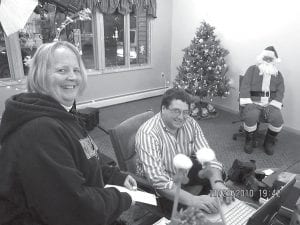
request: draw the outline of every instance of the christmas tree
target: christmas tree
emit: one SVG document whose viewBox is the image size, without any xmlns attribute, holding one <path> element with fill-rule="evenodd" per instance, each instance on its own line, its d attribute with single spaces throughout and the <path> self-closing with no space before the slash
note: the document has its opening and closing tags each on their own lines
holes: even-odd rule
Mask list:
<svg viewBox="0 0 300 225">
<path fill-rule="evenodd" d="M 184 55 L 182 63 L 178 68 L 178 74 L 174 82 L 174 86 L 185 89 L 189 93 L 199 99 L 192 115 L 197 116 L 205 117 L 216 113 L 214 107 L 210 104 L 203 102 L 204 99 L 208 99 L 212 102 L 213 97 L 224 97 L 228 96 L 230 87 L 228 77 L 225 76 L 228 69 L 228 67 L 225 62 L 225 57 L 230 52 L 220 46 L 220 40 L 217 39 L 214 33 L 215 27 L 211 26 L 207 22 L 203 21 L 197 31 L 195 36 L 191 42 L 190 46 L 184 49 Z"/>
</svg>

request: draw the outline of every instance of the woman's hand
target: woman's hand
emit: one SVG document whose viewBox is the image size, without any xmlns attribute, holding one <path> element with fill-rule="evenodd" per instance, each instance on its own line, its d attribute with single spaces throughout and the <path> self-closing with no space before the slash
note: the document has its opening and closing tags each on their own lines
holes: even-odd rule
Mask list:
<svg viewBox="0 0 300 225">
<path fill-rule="evenodd" d="M 130 175 L 128 175 L 125 180 L 123 185 L 125 185 L 123 186 L 130 190 L 137 190 L 137 183 L 135 179 Z"/>
</svg>

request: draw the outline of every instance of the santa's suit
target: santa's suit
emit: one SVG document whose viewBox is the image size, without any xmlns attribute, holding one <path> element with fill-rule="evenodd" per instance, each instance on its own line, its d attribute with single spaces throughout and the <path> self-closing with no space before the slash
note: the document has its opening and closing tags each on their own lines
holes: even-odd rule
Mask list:
<svg viewBox="0 0 300 225">
<path fill-rule="evenodd" d="M 256 130 L 258 121 L 268 122 L 269 124 L 268 128 L 272 131 L 278 133 L 282 129 L 283 121 L 281 111 L 284 94 L 284 80 L 282 75 L 278 70 L 278 73 L 270 75 L 271 74 L 263 74 L 257 65 L 251 65 L 247 70 L 243 78 L 240 88 L 240 105 L 243 106 L 243 110 L 242 114 L 244 122 L 244 129 L 248 132 L 252 132 Z"/>
</svg>

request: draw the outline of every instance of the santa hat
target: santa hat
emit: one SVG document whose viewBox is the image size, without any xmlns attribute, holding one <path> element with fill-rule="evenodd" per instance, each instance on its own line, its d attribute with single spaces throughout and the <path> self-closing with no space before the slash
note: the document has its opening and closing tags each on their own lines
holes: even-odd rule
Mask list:
<svg viewBox="0 0 300 225">
<path fill-rule="evenodd" d="M 263 50 L 261 54 L 256 58 L 260 61 L 264 58 L 263 57 L 267 56 L 272 58 L 275 60 L 273 61 L 280 62 L 281 60 L 278 56 L 277 52 L 273 46 L 269 46 Z"/>
</svg>

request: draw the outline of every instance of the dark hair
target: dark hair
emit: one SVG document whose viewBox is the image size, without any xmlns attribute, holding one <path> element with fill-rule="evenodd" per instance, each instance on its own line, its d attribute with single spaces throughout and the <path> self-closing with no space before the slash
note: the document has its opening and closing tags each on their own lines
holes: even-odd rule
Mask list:
<svg viewBox="0 0 300 225">
<path fill-rule="evenodd" d="M 183 102 L 187 103 L 189 108 L 190 108 L 191 101 L 191 97 L 190 96 L 184 89 L 178 88 L 174 88 L 167 90 L 164 94 L 162 98 L 161 105 L 161 110 L 164 105 L 167 109 L 168 108 L 173 100 L 180 100 Z"/>
</svg>

